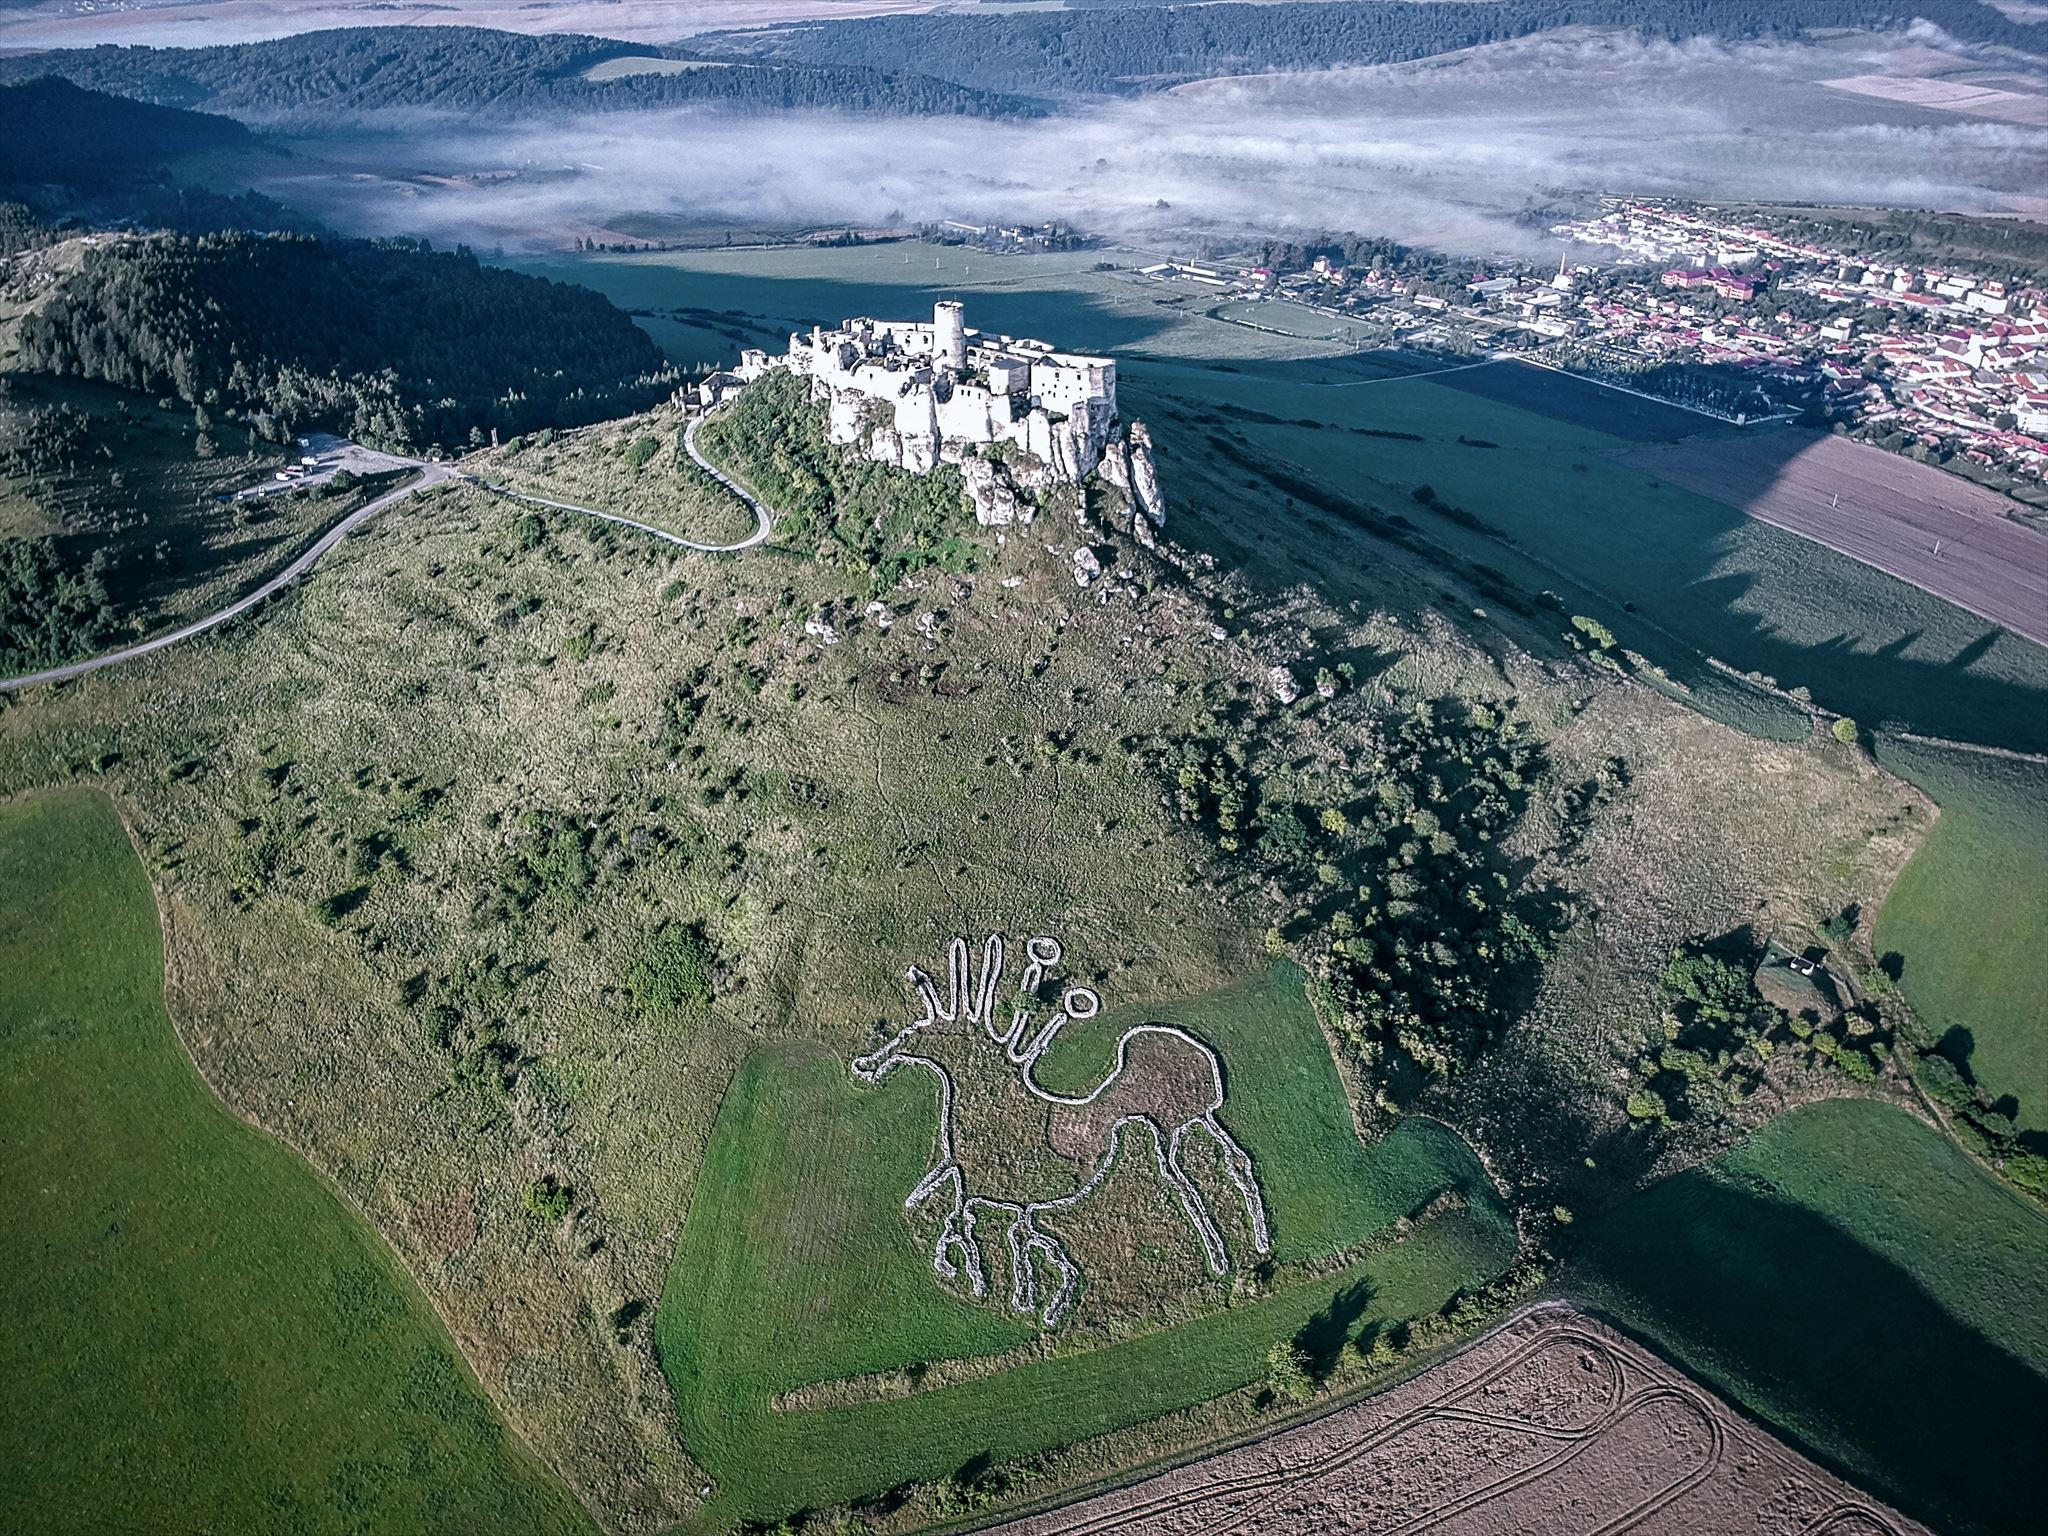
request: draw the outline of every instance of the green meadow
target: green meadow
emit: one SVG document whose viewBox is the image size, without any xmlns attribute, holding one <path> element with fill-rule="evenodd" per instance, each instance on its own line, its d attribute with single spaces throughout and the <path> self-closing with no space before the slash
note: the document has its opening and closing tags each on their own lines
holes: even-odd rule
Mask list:
<svg viewBox="0 0 2048 1536">
<path fill-rule="evenodd" d="M 1114 1068 L 1117 1039 L 1134 1024 L 1167 1022 L 1185 1028 L 1217 1051 L 1225 1067 L 1226 1099 L 1219 1118 L 1252 1156 L 1269 1201 L 1274 1256 L 1282 1262 L 1315 1258 L 1344 1249 L 1414 1211 L 1447 1187 L 1481 1200 L 1489 1198 L 1485 1174 L 1456 1133 L 1424 1118 L 1403 1119 L 1386 1138 L 1368 1147 L 1356 1133 L 1346 1092 L 1304 993 L 1305 978 L 1298 966 L 1283 961 L 1262 976 L 1160 1009 L 1111 1009 L 1085 1025 L 1069 1026 L 1039 1064 L 1036 1078 L 1049 1092 L 1087 1094 Z"/>
<path fill-rule="evenodd" d="M 2016 1098 L 2015 1121 L 2022 1130 L 2048 1131 L 2048 918 L 2048 765 L 1884 737 L 1878 741 L 1879 762 L 1933 796 L 1942 814 L 1892 890 L 1877 920 L 1875 947 L 1898 955 L 1900 985 L 1922 1021 L 1993 1099 Z"/>
<path fill-rule="evenodd" d="M 1096 272 L 1097 253 L 1004 257 L 904 243 L 852 248 L 605 256 L 531 264 L 546 275 L 589 285 L 636 312 L 674 359 L 689 366 L 735 359 L 742 335 L 775 351 L 788 328 L 860 314 L 914 314 L 942 296 L 964 299 L 971 325 L 1117 353 L 1124 407 L 1152 424 L 1182 517 L 1176 536 L 1345 594 L 1369 589 L 1392 548 L 1364 515 L 1351 520 L 1289 494 L 1289 477 L 1308 480 L 1355 511 L 1397 515 L 1469 583 L 1474 573 L 1550 630 L 1584 612 L 1670 673 L 1689 704 L 1753 734 L 1795 739 L 1810 728 L 1802 711 L 1709 665 L 1707 658 L 1811 692 L 1818 704 L 1864 721 L 2026 751 L 2048 751 L 2048 652 L 1904 583 L 1619 460 L 1644 439 L 1730 430 L 1708 419 L 1517 365 L 1407 378 L 1323 343 L 1206 318 L 1203 302 L 1121 271 Z M 1548 591 L 1564 612 L 1530 608 Z M 1413 499 L 1423 484 L 1436 494 L 1434 509 Z"/>
<path fill-rule="evenodd" d="M 1673 1176 L 1587 1224 L 1566 1275 L 1567 1288 L 1649 1340 L 1688 1370 L 1909 1514 L 1957 1534 L 2035 1531 L 2048 1498 L 2043 1426 L 2048 1424 L 2048 1316 L 2040 1305 L 2040 1278 L 2048 1269 L 2048 1216 L 1998 1183 L 1938 1133 L 1894 1107 L 1852 1099 L 1792 1110 L 1707 1167 Z"/>
<path fill-rule="evenodd" d="M 657 1319 L 663 1362 L 676 1388 L 688 1444 L 718 1482 L 719 1494 L 702 1518 L 778 1518 L 797 1508 L 948 1477 L 980 1457 L 1004 1462 L 1161 1417 L 1261 1379 L 1269 1351 L 1343 1296 L 1359 1327 L 1436 1311 L 1458 1290 L 1487 1282 L 1512 1259 L 1514 1234 L 1469 1150 L 1453 1134 L 1420 1124 L 1368 1149 L 1353 1132 L 1341 1084 L 1291 968 L 1168 1011 L 1218 1044 L 1231 1064 L 1229 1122 L 1262 1172 L 1280 1259 L 1357 1244 L 1448 1187 L 1466 1191 L 1469 1202 L 1350 1266 L 1310 1279 L 1284 1269 L 1269 1296 L 1197 1320 L 891 1400 L 786 1412 L 770 1408 L 776 1394 L 808 1384 L 950 1358 L 993 1354 L 1031 1341 L 1037 1330 L 998 1307 L 979 1307 L 942 1289 L 901 1203 L 927 1168 L 936 1099 L 927 1076 L 907 1071 L 872 1089 L 855 1083 L 843 1062 L 807 1046 L 766 1047 L 750 1056 L 724 1102 Z M 1230 1051 L 1273 1027 L 1262 1051 Z"/>
<path fill-rule="evenodd" d="M 15 1201 L 0 1269 L 0 1529 L 24 1532 L 376 1532 L 572 1533 L 594 1528 L 552 1474 L 510 1438 L 435 1315 L 383 1243 L 290 1151 L 225 1111 L 193 1069 L 164 1010 L 161 941 L 151 889 L 109 800 L 76 790 L 0 805 L 0 1154 Z"/>
<path fill-rule="evenodd" d="M 1165 432 L 1173 456 L 1223 453 L 1311 481 L 1354 505 L 1402 517 L 1433 545 L 1489 570 L 1495 584 L 1527 603 L 1550 591 L 1563 611 L 1593 616 L 1691 690 L 1699 707 L 1757 735 L 1805 734 L 1800 712 L 1718 675 L 1707 659 L 1810 691 L 1817 703 L 1871 725 L 1889 722 L 1931 734 L 2029 751 L 2048 750 L 2048 652 L 1892 577 L 1675 486 L 1618 459 L 1632 442 L 1588 424 L 1598 414 L 1583 385 L 1543 374 L 1514 397 L 1551 402 L 1545 415 L 1483 392 L 1463 374 L 1336 386 L 1173 366 L 1138 378 L 1180 411 Z M 1296 508 L 1293 517 L 1330 522 L 1327 510 Z M 1695 418 L 1685 429 L 1726 430 Z"/>
</svg>

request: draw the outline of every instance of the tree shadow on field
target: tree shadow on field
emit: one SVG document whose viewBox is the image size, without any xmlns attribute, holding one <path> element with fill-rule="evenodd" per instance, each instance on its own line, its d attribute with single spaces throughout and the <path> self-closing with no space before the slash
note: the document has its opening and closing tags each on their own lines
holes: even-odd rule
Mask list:
<svg viewBox="0 0 2048 1536">
<path fill-rule="evenodd" d="M 1856 1482 L 1939 1529 L 1980 1536 L 2038 1530 L 2041 1510 L 2048 1507 L 2048 1378 L 1944 1310 L 1905 1270 L 1810 1211 L 1701 1169 L 1675 1176 L 1582 1228 L 1564 1275 L 1567 1290 L 1586 1296 L 1680 1363 Z"/>
<path fill-rule="evenodd" d="M 1732 686 L 1705 658 L 1810 690 L 1819 703 L 1873 725 L 1892 721 L 1930 734 L 2026 751 L 2048 751 L 2048 674 L 2031 645 L 1958 607 L 1872 572 L 1866 600 L 1850 594 L 1814 613 L 1814 572 L 1857 564 L 1789 533 L 1773 534 L 1738 509 L 1766 494 L 1821 435 L 1789 427 L 1734 429 L 1543 371 L 1508 364 L 1390 388 L 1406 395 L 1323 387 L 1321 360 L 1262 364 L 1259 375 L 1316 406 L 1335 425 L 1390 421 L 1421 427 L 1422 445 L 1331 431 L 1308 434 L 1292 419 L 1250 420 L 1183 390 L 1148 398 L 1143 370 L 1134 366 L 1124 393 L 1152 426 L 1177 512 L 1173 537 L 1272 588 L 1306 582 L 1337 607 L 1356 600 L 1410 620 L 1432 609 L 1467 627 L 1476 607 L 1523 642 L 1556 649 L 1570 614 L 1590 615 L 1687 686 L 1711 696 Z M 1574 443 L 1575 428 L 1649 441 L 1680 435 L 1706 446 L 1727 437 L 1729 474 L 1712 499 L 1660 481 L 1649 468 L 1606 468 L 1576 497 L 1557 471 L 1607 456 L 1612 442 Z M 1459 463 L 1460 393 L 1486 397 L 1556 424 L 1547 440 L 1533 424 L 1491 456 L 1501 472 L 1490 482 L 1418 503 L 1416 482 Z M 1442 417 L 1416 417 L 1413 390 L 1441 389 Z M 1739 537 L 1771 567 L 1729 571 Z M 1657 421 L 1634 423 L 1638 403 Z"/>
<path fill-rule="evenodd" d="M 1359 1280 L 1338 1291 L 1328 1305 L 1311 1317 L 1293 1339 L 1293 1344 L 1303 1353 L 1309 1373 L 1318 1382 L 1326 1380 L 1336 1368 L 1353 1327 L 1371 1304 L 1374 1292 L 1368 1281 Z"/>
</svg>

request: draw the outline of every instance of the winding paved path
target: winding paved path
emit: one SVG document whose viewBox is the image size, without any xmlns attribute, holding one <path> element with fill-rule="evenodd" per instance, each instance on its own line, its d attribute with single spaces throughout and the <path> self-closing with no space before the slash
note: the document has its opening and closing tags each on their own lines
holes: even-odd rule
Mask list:
<svg viewBox="0 0 2048 1536">
<path fill-rule="evenodd" d="M 682 441 L 691 460 L 752 511 L 757 522 L 754 530 L 738 542 L 711 544 L 691 540 L 659 527 L 595 508 L 518 491 L 499 483 L 478 479 L 474 483 L 497 494 L 521 502 L 562 511 L 575 512 L 634 529 L 683 548 L 703 553 L 729 553 L 748 549 L 765 541 L 772 529 L 772 516 L 767 506 L 737 480 L 710 462 L 697 447 L 694 436 L 704 417 L 692 417 L 685 428 Z"/>
<path fill-rule="evenodd" d="M 457 472 L 447 464 L 425 464 L 416 479 L 373 500 L 344 517 L 284 569 L 255 590 L 221 610 L 186 625 L 128 647 L 39 672 L 0 680 L 0 691 L 9 691 L 41 684 L 60 683 L 109 666 L 151 654 L 218 627 L 262 603 L 309 570 L 321 558 L 369 518 L 406 497 L 454 478 Z"/>
<path fill-rule="evenodd" d="M 453 480 L 471 484 L 512 500 L 585 515 L 631 528 L 685 549 L 708 553 L 729 553 L 751 548 L 765 541 L 773 528 L 770 509 L 737 480 L 710 462 L 696 446 L 695 434 L 704 417 L 692 417 L 685 429 L 683 442 L 690 459 L 750 509 L 756 518 L 756 529 L 741 541 L 719 544 L 697 542 L 652 525 L 590 507 L 528 494 L 466 473 L 451 464 L 421 464 L 419 477 L 351 512 L 273 578 L 229 606 L 189 624 L 128 647 L 36 673 L 0 679 L 0 692 L 63 682 L 100 669 L 151 654 L 211 630 L 256 607 L 302 575 L 360 525 L 379 512 L 413 494 Z"/>
</svg>

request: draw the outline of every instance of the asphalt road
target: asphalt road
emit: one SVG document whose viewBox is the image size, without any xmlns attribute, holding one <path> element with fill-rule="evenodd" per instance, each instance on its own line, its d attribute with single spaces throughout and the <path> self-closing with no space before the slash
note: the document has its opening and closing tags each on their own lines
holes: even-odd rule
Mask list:
<svg viewBox="0 0 2048 1536">
<path fill-rule="evenodd" d="M 692 417 L 684 431 L 684 446 L 691 460 L 751 510 L 756 520 L 756 528 L 738 542 L 715 544 L 694 541 L 658 527 L 594 508 L 522 492 L 496 482 L 476 481 L 485 488 L 507 498 L 552 509 L 578 513 L 631 528 L 680 547 L 699 552 L 726 553 L 752 548 L 765 540 L 772 530 L 772 517 L 768 508 L 743 485 L 710 462 L 696 446 L 695 435 L 703 417 Z"/>
<path fill-rule="evenodd" d="M 69 680 L 100 669 L 151 654 L 218 627 L 264 602 L 309 570 L 322 557 L 368 519 L 406 497 L 455 477 L 456 471 L 446 464 L 421 465 L 419 477 L 377 498 L 345 517 L 273 578 L 229 606 L 185 626 L 125 648 L 40 672 L 0 680 L 0 692 Z"/>
<path fill-rule="evenodd" d="M 100 669 L 151 654 L 218 627 L 252 609 L 294 581 L 366 520 L 406 497 L 451 480 L 465 480 L 512 500 L 590 516 L 631 528 L 674 545 L 697 552 L 728 553 L 755 547 L 770 535 L 773 514 L 751 491 L 707 460 L 694 443 L 702 418 L 692 418 L 684 431 L 684 447 L 693 461 L 753 512 L 757 526 L 747 537 L 734 543 L 712 544 L 690 540 L 661 528 L 598 509 L 524 493 L 467 474 L 449 464 L 422 464 L 417 478 L 349 514 L 273 578 L 229 606 L 185 626 L 125 648 L 36 673 L 0 679 L 0 692 L 66 681 Z"/>
</svg>

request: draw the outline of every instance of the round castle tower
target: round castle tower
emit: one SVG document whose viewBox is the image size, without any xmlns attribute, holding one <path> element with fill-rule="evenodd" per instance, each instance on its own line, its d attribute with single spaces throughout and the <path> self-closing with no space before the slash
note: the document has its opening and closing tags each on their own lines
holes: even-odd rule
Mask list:
<svg viewBox="0 0 2048 1536">
<path fill-rule="evenodd" d="M 957 301 L 938 301 L 934 308 L 935 362 L 951 367 L 956 373 L 964 372 L 966 364 L 966 347 L 963 304 Z"/>
</svg>

